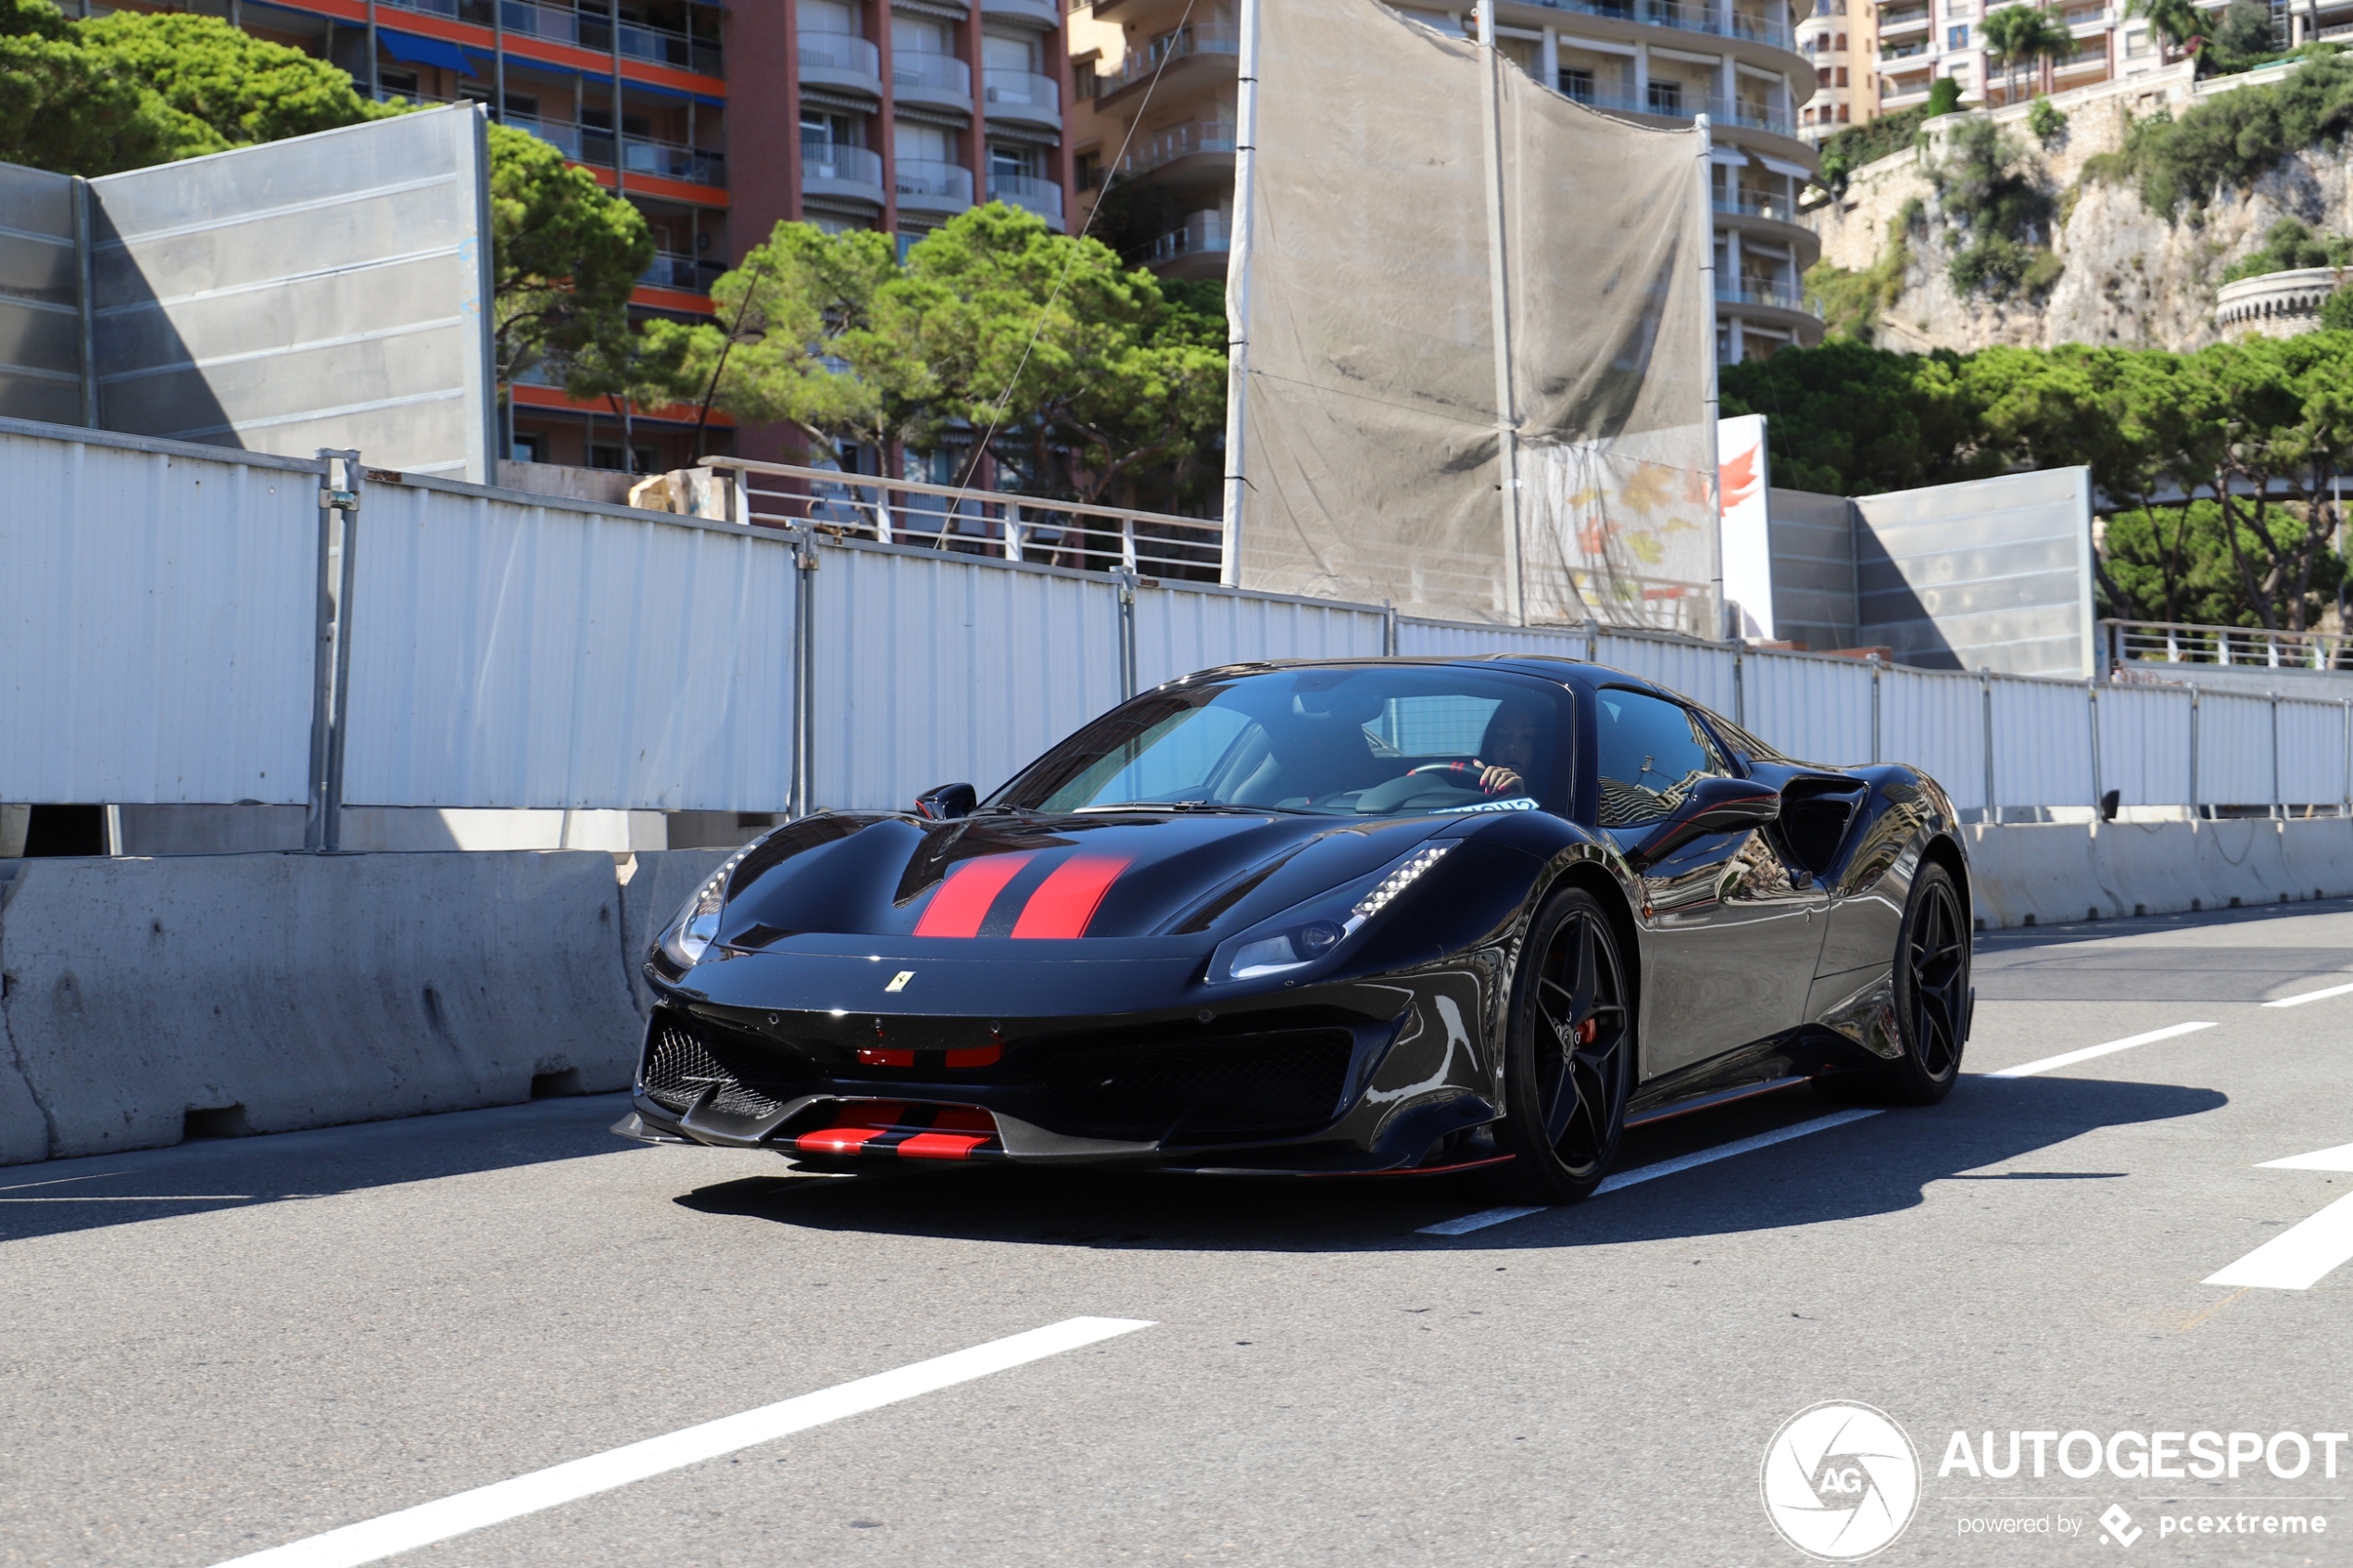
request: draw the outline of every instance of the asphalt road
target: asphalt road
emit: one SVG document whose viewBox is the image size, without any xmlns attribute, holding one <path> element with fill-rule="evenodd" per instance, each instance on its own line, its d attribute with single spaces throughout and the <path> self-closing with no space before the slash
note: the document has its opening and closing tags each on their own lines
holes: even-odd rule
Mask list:
<svg viewBox="0 0 2353 1568">
<path fill-rule="evenodd" d="M 2201 1284 L 2353 1191 L 2353 1173 L 2263 1165 L 2353 1143 L 2353 991 L 2284 1009 L 2260 1004 L 2353 982 L 2353 911 L 2339 902 L 1982 936 L 1969 1074 L 1944 1106 L 1858 1119 L 1455 1236 L 1423 1231 L 1495 1203 L 1472 1179 L 1272 1185 L 977 1169 L 867 1179 L 798 1175 L 769 1155 L 628 1146 L 607 1135 L 614 1096 L 0 1171 L 0 1563 L 209 1565 L 1077 1317 L 1151 1323 L 851 1414 L 857 1391 L 796 1406 L 805 1428 L 542 1507 L 405 1552 L 401 1564 L 1300 1564 L 1803 1563 L 1768 1519 L 1759 1474 L 1778 1429 L 1821 1400 L 1873 1405 L 1906 1433 L 1921 1468 L 1917 1512 L 1876 1562 L 2005 1563 L 2125 1557 L 2219 1563 L 2353 1562 L 2353 1443 L 2326 1477 L 2313 1434 L 2353 1430 L 2353 1262 L 2302 1289 Z M 2010 1433 L 2247 1433 L 2292 1467 L 2297 1433 L 2314 1457 L 2294 1479 L 2249 1458 L 2235 1478 L 1976 1477 L 1950 1463 L 1954 1432 L 2004 1459 Z M 1639 1168 L 1813 1121 L 1833 1110 L 1803 1090 L 1633 1135 L 1627 1161 Z M 2215 1025 L 2011 1079 L 1992 1073 L 2186 1022 Z M 1847 1463 L 1845 1486 L 1900 1502 L 1900 1476 Z M 2326 1519 L 2322 1536 L 2262 1533 L 2288 1514 Z"/>
</svg>

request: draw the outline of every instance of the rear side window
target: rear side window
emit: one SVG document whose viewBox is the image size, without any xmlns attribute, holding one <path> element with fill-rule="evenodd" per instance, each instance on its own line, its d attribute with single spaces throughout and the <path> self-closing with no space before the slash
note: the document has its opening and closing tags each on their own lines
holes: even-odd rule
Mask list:
<svg viewBox="0 0 2353 1568">
<path fill-rule="evenodd" d="M 1636 828 L 1666 819 L 1676 809 L 1692 784 L 1703 777 L 1731 775 L 1729 763 L 1692 714 L 1679 705 L 1622 688 L 1602 688 L 1594 694 L 1600 825 L 1605 828 Z"/>
</svg>

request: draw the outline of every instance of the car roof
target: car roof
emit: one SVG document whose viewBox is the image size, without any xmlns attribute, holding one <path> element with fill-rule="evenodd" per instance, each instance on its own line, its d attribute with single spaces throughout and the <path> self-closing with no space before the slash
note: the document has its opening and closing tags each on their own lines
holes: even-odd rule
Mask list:
<svg viewBox="0 0 2353 1568">
<path fill-rule="evenodd" d="M 1673 696 L 1677 695 L 1643 677 L 1623 670 L 1566 656 L 1513 652 L 1464 655 L 1393 656 L 1257 660 L 1216 666 L 1189 674 L 1164 684 L 1176 685 L 1192 682 L 1289 670 L 1365 668 L 1406 665 L 1504 671 L 1583 689 L 1604 684 L 1624 684 Z"/>
</svg>

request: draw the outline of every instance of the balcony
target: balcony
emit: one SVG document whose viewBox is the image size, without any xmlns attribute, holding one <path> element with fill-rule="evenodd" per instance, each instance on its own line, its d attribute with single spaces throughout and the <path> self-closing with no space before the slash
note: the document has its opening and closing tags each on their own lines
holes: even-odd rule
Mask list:
<svg viewBox="0 0 2353 1568">
<path fill-rule="evenodd" d="M 1769 132 L 1791 137 L 1795 135 L 1795 122 L 1789 114 L 1774 110 L 1768 104 L 1751 100 L 1726 101 L 1719 98 L 1711 98 L 1708 110 L 1715 126 L 1729 125 Z"/>
<path fill-rule="evenodd" d="M 1926 6 L 1914 9 L 1882 11 L 1879 33 L 1883 40 L 1919 31 L 1924 35 L 1931 20 L 1931 14 Z"/>
<path fill-rule="evenodd" d="M 693 256 L 660 251 L 653 265 L 641 274 L 638 281 L 641 284 L 708 295 L 713 282 L 726 270 L 719 264 L 698 260 Z"/>
<path fill-rule="evenodd" d="M 1056 31 L 1061 27 L 1062 6 L 1054 0 L 979 0 L 983 16 L 1025 22 L 1044 30 Z"/>
<path fill-rule="evenodd" d="M 881 86 L 878 47 L 872 42 L 853 35 L 803 30 L 798 33 L 799 76 L 803 83 L 846 89 L 879 98 Z"/>
<path fill-rule="evenodd" d="M 892 74 L 895 97 L 901 102 L 969 111 L 973 108 L 970 65 L 963 59 L 942 53 L 909 50 L 893 52 Z"/>
<path fill-rule="evenodd" d="M 1719 303 L 1759 306 L 1804 313 L 1806 308 L 1802 296 L 1796 290 L 1778 282 L 1757 278 L 1743 278 L 1734 282 L 1718 282 L 1716 290 L 1716 297 Z"/>
<path fill-rule="evenodd" d="M 1025 209 L 1044 219 L 1050 226 L 1059 231 L 1063 223 L 1062 190 L 1056 182 L 1031 175 L 992 172 L 987 184 L 989 199 Z"/>
<path fill-rule="evenodd" d="M 1728 28 L 1710 6 L 1682 3 L 1679 0 L 1532 0 L 1537 4 L 1553 9 L 1722 36 L 1726 35 L 1765 43 L 1785 50 L 1793 47 L 1787 24 L 1761 13 L 1734 12 Z"/>
<path fill-rule="evenodd" d="M 1153 135 L 1140 149 L 1129 153 L 1119 167 L 1122 176 L 1132 179 L 1167 167 L 1184 159 L 1207 156 L 1215 159 L 1215 169 L 1203 169 L 1203 172 L 1229 172 L 1231 157 L 1236 147 L 1236 128 L 1232 123 L 1201 122 L 1170 127 Z"/>
<path fill-rule="evenodd" d="M 1897 44 L 1883 44 L 1881 50 L 1881 57 L 1883 62 L 1901 60 L 1925 56 L 1931 54 L 1932 47 L 1931 41 L 1924 37 Z"/>
<path fill-rule="evenodd" d="M 895 161 L 895 186 L 900 208 L 954 215 L 973 206 L 974 181 L 972 171 L 959 165 L 938 160 L 902 158 Z"/>
<path fill-rule="evenodd" d="M 725 185 L 724 155 L 690 148 L 682 144 L 634 136 L 620 139 L 621 169 L 624 174 L 635 173 L 718 187 Z M 504 116 L 505 124 L 529 132 L 557 147 L 571 161 L 597 168 L 614 169 L 616 139 L 611 130 L 517 114 Z"/>
<path fill-rule="evenodd" d="M 610 53 L 614 46 L 613 19 L 609 11 L 584 11 L 566 6 L 538 4 L 532 0 L 498 0 L 495 19 L 492 0 L 381 0 L 385 6 L 450 19 L 487 28 L 502 25 L 506 34 Z M 620 24 L 619 53 L 623 57 L 717 76 L 723 74 L 723 54 L 716 36 L 699 36 L 633 22 Z"/>
<path fill-rule="evenodd" d="M 1763 195 L 1743 192 L 1736 194 L 1716 194 L 1711 198 L 1712 210 L 1721 214 L 1759 218 L 1778 222 L 1795 224 L 1797 220 L 1793 205 L 1782 197 Z"/>
<path fill-rule="evenodd" d="M 1645 99 L 1594 91 L 1570 91 L 1566 94 L 1582 105 L 1613 112 L 1635 114 L 1687 122 L 1695 118 L 1700 101 L 1695 96 L 1683 99 L 1678 107 L 1667 107 L 1663 99 L 1655 95 L 1655 83 L 1653 96 Z M 1732 104 L 1717 97 L 1705 100 L 1713 126 L 1739 126 L 1772 132 L 1786 136 L 1795 136 L 1794 123 L 1788 116 L 1775 113 L 1769 107 L 1747 101 Z"/>
<path fill-rule="evenodd" d="M 845 198 L 882 207 L 885 199 L 882 161 L 878 154 L 867 148 L 828 144 L 812 144 L 804 141 L 801 158 L 804 194 Z"/>
<path fill-rule="evenodd" d="M 1171 68 L 1194 57 L 1239 58 L 1239 31 L 1234 26 L 1220 24 L 1191 24 L 1151 41 L 1145 48 L 1131 53 L 1118 74 L 1108 81 L 1101 96 L 1107 96 L 1151 78 L 1166 61 Z"/>
<path fill-rule="evenodd" d="M 1156 238 L 1142 257 L 1144 266 L 1183 275 L 1208 275 L 1224 270 L 1230 246 L 1230 230 L 1227 216 L 1212 209 L 1189 214 L 1183 227 Z"/>
<path fill-rule="evenodd" d="M 1062 122 L 1060 86 L 1056 79 L 1040 73 L 1005 69 L 989 69 L 985 72 L 986 113 L 989 119 L 1033 123 L 1060 130 Z"/>
</svg>

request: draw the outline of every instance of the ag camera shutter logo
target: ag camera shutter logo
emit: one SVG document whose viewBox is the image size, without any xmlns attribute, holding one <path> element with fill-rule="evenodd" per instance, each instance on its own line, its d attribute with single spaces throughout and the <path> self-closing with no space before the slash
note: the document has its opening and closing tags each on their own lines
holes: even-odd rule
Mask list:
<svg viewBox="0 0 2353 1568">
<path fill-rule="evenodd" d="M 1867 1558 L 1893 1543 L 1910 1524 L 1919 1500 L 1920 1465 L 1911 1440 L 1890 1416 L 1871 1406 L 1827 1400 L 1799 1412 L 1781 1426 L 1768 1446 L 1761 1474 L 1761 1493 L 1767 1515 L 1785 1541 L 1801 1552 L 1821 1561 L 1846 1562 Z"/>
</svg>

